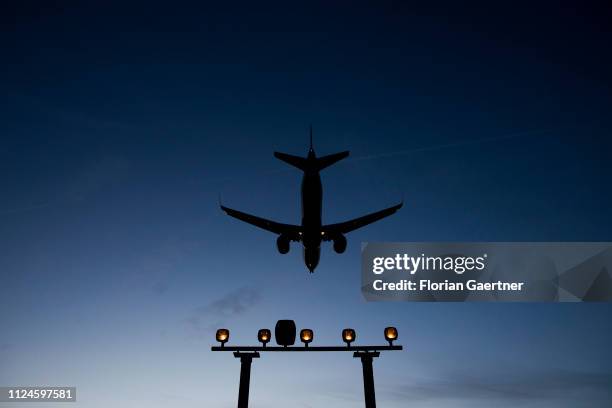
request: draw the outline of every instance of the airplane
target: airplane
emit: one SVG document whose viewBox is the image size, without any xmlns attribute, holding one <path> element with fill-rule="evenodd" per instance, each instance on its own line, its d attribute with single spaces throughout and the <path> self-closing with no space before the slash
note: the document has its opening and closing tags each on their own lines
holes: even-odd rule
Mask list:
<svg viewBox="0 0 612 408">
<path fill-rule="evenodd" d="M 322 225 L 322 186 L 319 172 L 349 155 L 349 150 L 320 157 L 316 156 L 312 142 L 312 125 L 310 131 L 310 148 L 306 158 L 283 153 L 273 152 L 275 157 L 303 171 L 303 177 L 301 187 L 302 225 L 293 225 L 276 222 L 232 209 L 220 204 L 221 209 L 230 216 L 278 235 L 277 242 L 277 248 L 280 254 L 287 254 L 290 249 L 290 241 L 301 242 L 303 247 L 303 255 L 304 263 L 312 274 L 320 261 L 320 249 L 322 241 L 333 241 L 333 248 L 336 253 L 341 254 L 346 250 L 347 242 L 345 234 L 393 214 L 402 207 L 403 201 L 397 205 L 347 221 L 333 224 Z"/>
</svg>

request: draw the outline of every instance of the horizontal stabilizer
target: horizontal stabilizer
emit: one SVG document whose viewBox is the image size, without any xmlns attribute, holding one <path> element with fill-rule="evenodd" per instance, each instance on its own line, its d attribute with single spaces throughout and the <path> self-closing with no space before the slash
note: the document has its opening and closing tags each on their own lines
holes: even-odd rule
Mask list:
<svg viewBox="0 0 612 408">
<path fill-rule="evenodd" d="M 306 164 L 307 160 L 306 159 L 301 157 L 279 152 L 274 152 L 274 156 L 280 160 L 281 160 L 287 163 L 304 171 L 306 170 Z"/>
<path fill-rule="evenodd" d="M 321 170 L 345 158 L 349 155 L 349 151 L 345 151 L 333 154 L 332 154 L 318 158 L 317 159 L 317 164 L 318 170 Z"/>
</svg>

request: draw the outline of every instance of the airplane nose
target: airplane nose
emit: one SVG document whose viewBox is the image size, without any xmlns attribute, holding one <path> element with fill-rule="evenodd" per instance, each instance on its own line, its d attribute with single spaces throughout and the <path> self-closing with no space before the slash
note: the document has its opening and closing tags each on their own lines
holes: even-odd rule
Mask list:
<svg viewBox="0 0 612 408">
<path fill-rule="evenodd" d="M 304 258 L 305 264 L 310 273 L 313 273 L 319 262 L 319 254 L 318 250 L 314 250 L 310 249 L 312 250 L 306 250 L 304 254 Z"/>
</svg>

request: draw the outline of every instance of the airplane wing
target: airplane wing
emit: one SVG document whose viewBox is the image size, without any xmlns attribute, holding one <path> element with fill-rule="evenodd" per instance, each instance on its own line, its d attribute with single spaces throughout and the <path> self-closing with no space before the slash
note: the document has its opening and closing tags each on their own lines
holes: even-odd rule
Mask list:
<svg viewBox="0 0 612 408">
<path fill-rule="evenodd" d="M 393 214 L 403 206 L 403 202 L 396 205 L 370 214 L 344 222 L 322 226 L 323 231 L 327 237 L 332 237 L 336 233 L 344 234 L 365 226 Z"/>
<path fill-rule="evenodd" d="M 258 227 L 277 234 L 287 234 L 293 240 L 299 240 L 299 234 L 301 230 L 301 227 L 294 225 L 279 223 L 229 208 L 221 205 L 221 209 L 227 214 L 235 218 Z"/>
</svg>

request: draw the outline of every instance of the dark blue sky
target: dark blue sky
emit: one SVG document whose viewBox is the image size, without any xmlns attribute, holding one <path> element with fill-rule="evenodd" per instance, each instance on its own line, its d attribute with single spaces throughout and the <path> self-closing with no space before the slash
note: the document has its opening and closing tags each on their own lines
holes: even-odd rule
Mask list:
<svg viewBox="0 0 612 408">
<path fill-rule="evenodd" d="M 1 12 L 0 143 L 0 385 L 77 385 L 80 407 L 235 406 L 239 364 L 230 356 L 208 352 L 216 326 L 232 328 L 232 343 L 254 343 L 257 328 L 272 327 L 278 318 L 294 318 L 299 327 L 313 327 L 318 344 L 340 343 L 340 329 L 354 326 L 360 342 L 381 342 L 383 326 L 397 324 L 405 352 L 382 356 L 375 364 L 378 404 L 387 407 L 489 407 L 606 407 L 611 404 L 612 308 L 606 304 L 453 304 L 365 303 L 360 294 L 359 244 L 366 241 L 610 241 L 612 220 L 610 181 L 612 73 L 610 7 L 604 3 L 520 6 L 359 4 L 233 5 L 222 8 L 197 3 L 85 6 L 70 2 L 58 5 L 19 2 Z M 404 200 L 406 206 L 395 216 L 350 234 L 348 252 L 338 256 L 326 245 L 316 274 L 308 275 L 296 247 L 285 257 L 275 251 L 275 236 L 228 218 L 218 210 L 218 197 L 231 206 L 292 224 L 299 221 L 299 172 L 272 158 L 272 151 L 306 154 L 308 125 L 313 122 L 317 154 L 349 149 L 352 157 L 324 172 L 324 222 L 336 222 Z M 348 356 L 265 356 L 253 366 L 252 407 L 347 407 L 362 404 L 361 367 Z"/>
</svg>

